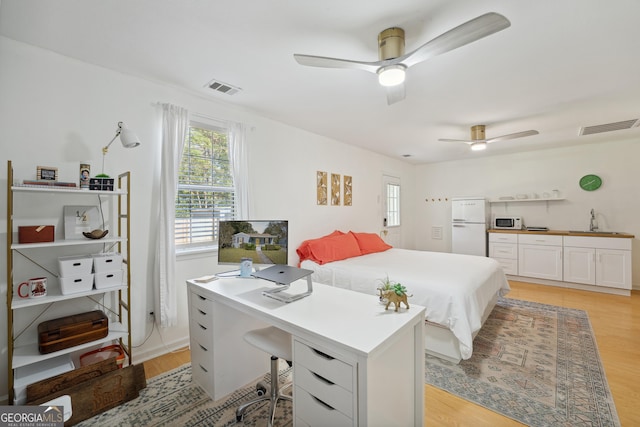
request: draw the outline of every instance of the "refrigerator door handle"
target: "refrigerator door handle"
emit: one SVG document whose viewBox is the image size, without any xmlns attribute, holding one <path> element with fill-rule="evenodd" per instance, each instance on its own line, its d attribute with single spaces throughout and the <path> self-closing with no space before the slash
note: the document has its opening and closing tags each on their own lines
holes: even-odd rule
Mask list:
<svg viewBox="0 0 640 427">
<path fill-rule="evenodd" d="M 454 224 L 451 226 L 456 227 L 465 227 L 465 225 L 463 224 Z"/>
</svg>

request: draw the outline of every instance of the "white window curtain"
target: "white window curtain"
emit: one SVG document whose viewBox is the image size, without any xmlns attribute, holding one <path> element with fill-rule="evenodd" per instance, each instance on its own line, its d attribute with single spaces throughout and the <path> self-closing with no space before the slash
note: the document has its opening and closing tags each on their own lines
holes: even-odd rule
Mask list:
<svg viewBox="0 0 640 427">
<path fill-rule="evenodd" d="M 227 124 L 229 131 L 229 147 L 231 164 L 235 190 L 235 207 L 236 219 L 249 219 L 248 174 L 248 168 L 246 136 L 246 126 L 241 123 L 233 123 L 231 122 Z"/>
<path fill-rule="evenodd" d="M 175 217 L 175 204 L 178 180 L 178 173 L 189 124 L 188 111 L 184 108 L 169 104 L 161 104 L 162 110 L 162 135 L 160 182 L 160 203 L 158 243 L 156 247 L 155 268 L 155 283 L 157 287 L 155 294 L 155 311 L 161 327 L 177 326 L 177 286 L 175 282 L 175 265 L 176 261 L 174 229 Z"/>
</svg>

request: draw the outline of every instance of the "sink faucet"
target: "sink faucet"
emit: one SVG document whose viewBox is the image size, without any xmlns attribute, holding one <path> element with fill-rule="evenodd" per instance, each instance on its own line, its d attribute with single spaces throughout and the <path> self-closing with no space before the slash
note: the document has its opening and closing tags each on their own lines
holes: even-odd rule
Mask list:
<svg viewBox="0 0 640 427">
<path fill-rule="evenodd" d="M 590 224 L 589 231 L 594 231 L 598 230 L 597 222 L 596 221 L 595 213 L 594 209 L 591 209 L 590 213 L 591 217 L 590 220 Z"/>
</svg>

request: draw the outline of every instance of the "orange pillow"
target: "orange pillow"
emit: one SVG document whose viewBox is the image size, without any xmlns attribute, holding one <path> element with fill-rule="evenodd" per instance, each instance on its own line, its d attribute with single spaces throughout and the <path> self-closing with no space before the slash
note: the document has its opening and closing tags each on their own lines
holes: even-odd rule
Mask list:
<svg viewBox="0 0 640 427">
<path fill-rule="evenodd" d="M 361 255 L 360 249 L 356 240 L 352 234 L 348 233 L 347 234 L 337 235 L 314 240 L 310 242 L 309 246 L 310 254 L 309 258 L 321 265 L 330 262 L 349 258 Z"/>
<path fill-rule="evenodd" d="M 345 234 L 337 229 L 331 233 L 327 235 L 320 238 L 315 239 L 311 239 L 303 241 L 300 246 L 296 250 L 297 254 L 299 257 L 299 261 L 298 268 L 301 262 L 305 260 L 310 258 L 311 254 L 309 246 L 311 242 L 330 237 L 337 236 Z"/>
<path fill-rule="evenodd" d="M 372 253 L 380 252 L 388 250 L 393 247 L 382 240 L 378 234 L 372 233 L 357 233 L 350 231 L 349 234 L 352 234 L 355 238 L 357 242 L 360 249 L 362 255 Z"/>
</svg>

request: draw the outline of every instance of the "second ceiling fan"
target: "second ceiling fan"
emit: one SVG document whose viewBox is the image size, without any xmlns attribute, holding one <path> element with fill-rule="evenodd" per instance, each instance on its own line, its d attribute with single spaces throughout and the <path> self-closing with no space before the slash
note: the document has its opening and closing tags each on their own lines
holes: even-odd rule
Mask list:
<svg viewBox="0 0 640 427">
<path fill-rule="evenodd" d="M 472 150 L 477 151 L 485 149 L 487 144 L 493 142 L 519 138 L 540 134 L 537 130 L 529 130 L 495 137 L 487 139 L 485 133 L 485 125 L 476 125 L 471 127 L 471 140 L 449 139 L 438 139 L 439 141 L 448 142 L 461 142 L 469 144 Z"/>
<path fill-rule="evenodd" d="M 405 42 L 403 29 L 395 27 L 384 30 L 378 36 L 378 45 L 379 61 L 369 62 L 300 54 L 294 54 L 295 60 L 302 65 L 327 68 L 357 69 L 367 71 L 378 75 L 379 83 L 387 89 L 387 103 L 390 105 L 404 99 L 405 95 L 404 81 L 406 70 L 410 67 L 437 55 L 444 53 L 473 42 L 509 27 L 511 22 L 499 13 L 490 12 L 477 17 L 462 24 L 442 34 L 407 54 L 404 53 Z"/>
</svg>

